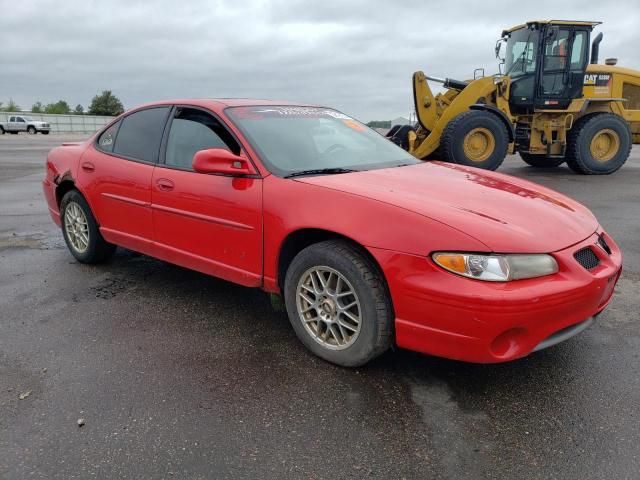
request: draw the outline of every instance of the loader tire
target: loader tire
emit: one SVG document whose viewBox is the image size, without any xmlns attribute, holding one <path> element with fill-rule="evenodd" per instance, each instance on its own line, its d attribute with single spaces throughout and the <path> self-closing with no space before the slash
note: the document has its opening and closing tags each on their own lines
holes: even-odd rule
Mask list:
<svg viewBox="0 0 640 480">
<path fill-rule="evenodd" d="M 536 168 L 550 168 L 557 167 L 561 165 L 565 162 L 565 158 L 552 158 L 545 155 L 533 154 L 526 152 L 518 152 L 523 161 L 529 165 Z"/>
<path fill-rule="evenodd" d="M 440 148 L 443 160 L 453 163 L 490 170 L 496 170 L 502 163 L 507 153 L 509 139 L 507 130 L 501 119 L 491 112 L 480 110 L 472 110 L 460 114 L 449 122 L 446 126 L 441 137 Z"/>
<path fill-rule="evenodd" d="M 566 158 L 567 164 L 574 172 L 587 175 L 603 175 L 610 174 L 621 168 L 628 158 L 631 150 L 632 142 L 632 136 L 630 128 L 627 122 L 619 116 L 609 113 L 598 113 L 581 118 L 569 132 L 567 144 L 567 153 Z"/>
</svg>

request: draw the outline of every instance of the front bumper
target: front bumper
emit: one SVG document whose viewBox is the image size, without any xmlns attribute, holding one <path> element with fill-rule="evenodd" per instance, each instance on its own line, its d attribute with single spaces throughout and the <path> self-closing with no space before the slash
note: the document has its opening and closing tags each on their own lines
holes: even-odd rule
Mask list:
<svg viewBox="0 0 640 480">
<path fill-rule="evenodd" d="M 603 310 L 609 302 L 621 271 L 622 255 L 617 245 L 607 234 L 600 231 L 585 240 L 553 254 L 559 264 L 559 272 L 549 276 L 503 283 L 486 282 L 464 278 L 445 271 L 434 264 L 429 258 L 375 249 L 370 249 L 384 270 L 392 297 L 396 316 L 395 325 L 397 345 L 404 348 L 447 358 L 480 363 L 492 363 L 513 360 L 566 339 L 575 334 L 589 325 L 583 323 Z M 589 271 L 574 258 L 574 252 L 590 246 L 600 263 Z M 610 255 L 596 243 L 601 232 L 612 251 Z"/>
</svg>

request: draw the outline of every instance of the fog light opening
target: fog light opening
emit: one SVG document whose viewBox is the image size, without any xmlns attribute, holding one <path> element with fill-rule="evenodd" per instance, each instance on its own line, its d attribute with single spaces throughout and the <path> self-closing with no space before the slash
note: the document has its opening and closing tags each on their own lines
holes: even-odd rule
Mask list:
<svg viewBox="0 0 640 480">
<path fill-rule="evenodd" d="M 513 328 L 502 333 L 493 340 L 490 347 L 493 355 L 502 359 L 513 358 L 519 356 L 525 349 L 524 343 L 527 332 L 525 328 Z"/>
</svg>

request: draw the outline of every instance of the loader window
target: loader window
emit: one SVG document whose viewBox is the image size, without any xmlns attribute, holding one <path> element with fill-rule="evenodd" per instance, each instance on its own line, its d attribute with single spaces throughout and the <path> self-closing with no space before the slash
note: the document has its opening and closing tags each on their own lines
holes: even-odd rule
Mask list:
<svg viewBox="0 0 640 480">
<path fill-rule="evenodd" d="M 507 41 L 505 65 L 506 69 L 506 74 L 515 77 L 521 76 L 527 74 L 534 73 L 536 68 L 536 55 L 538 39 L 538 31 L 524 28 L 512 32 Z"/>
<path fill-rule="evenodd" d="M 565 70 L 568 48 L 569 30 L 564 29 L 558 31 L 557 35 L 549 38 L 545 41 L 544 64 L 544 68 L 545 72 L 550 71 Z"/>
<path fill-rule="evenodd" d="M 583 31 L 578 31 L 575 35 L 571 55 L 571 61 L 570 66 L 571 70 L 581 70 L 585 67 L 586 61 L 586 55 L 587 51 L 586 47 L 587 37 L 587 32 Z"/>
</svg>

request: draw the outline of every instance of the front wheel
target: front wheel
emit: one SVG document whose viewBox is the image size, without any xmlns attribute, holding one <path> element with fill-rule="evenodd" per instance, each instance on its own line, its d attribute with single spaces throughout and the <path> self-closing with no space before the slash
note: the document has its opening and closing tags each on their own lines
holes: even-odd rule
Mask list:
<svg viewBox="0 0 640 480">
<path fill-rule="evenodd" d="M 460 114 L 447 124 L 441 136 L 440 149 L 443 159 L 449 162 L 491 170 L 496 170 L 502 163 L 507 153 L 509 141 L 508 133 L 505 125 L 497 115 L 483 110 L 472 110 Z"/>
<path fill-rule="evenodd" d="M 90 264 L 103 262 L 112 256 L 117 246 L 106 242 L 102 236 L 97 223 L 86 200 L 77 190 L 71 190 L 64 195 L 60 205 L 60 211 L 63 234 L 67 246 L 71 253 L 79 262 Z"/>
<path fill-rule="evenodd" d="M 286 273 L 284 289 L 286 307 L 290 321 L 299 339 L 311 352 L 329 362 L 348 367 L 360 366 L 387 350 L 392 344 L 393 313 L 390 297 L 382 274 L 374 263 L 355 246 L 340 240 L 319 242 L 306 248 L 295 257 Z"/>
<path fill-rule="evenodd" d="M 37 132 L 36 128 L 32 126 L 29 126 L 27 130 L 28 133 L 32 135 L 35 135 Z"/>
<path fill-rule="evenodd" d="M 536 168 L 552 168 L 557 167 L 561 165 L 565 162 L 565 158 L 552 158 L 545 155 L 539 155 L 533 154 L 526 152 L 518 152 L 523 161 L 529 165 Z"/>
</svg>

